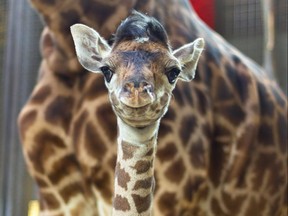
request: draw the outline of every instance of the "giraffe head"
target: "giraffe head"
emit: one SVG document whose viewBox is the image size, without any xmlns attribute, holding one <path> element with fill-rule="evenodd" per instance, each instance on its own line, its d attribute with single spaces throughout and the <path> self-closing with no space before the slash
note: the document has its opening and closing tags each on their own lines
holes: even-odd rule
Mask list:
<svg viewBox="0 0 288 216">
<path fill-rule="evenodd" d="M 92 72 L 103 74 L 109 93 L 110 100 L 116 115 L 128 124 L 134 127 L 144 127 L 160 119 L 166 113 L 172 93 L 178 79 L 189 81 L 193 79 L 198 61 L 204 46 L 204 40 L 200 38 L 191 43 L 185 45 L 174 51 L 170 48 L 167 33 L 161 24 L 155 19 L 134 11 L 127 19 L 123 21 L 116 31 L 114 41 L 111 47 L 95 30 L 81 24 L 76 24 L 71 27 L 71 30 L 79 61 L 83 67 Z"/>
</svg>

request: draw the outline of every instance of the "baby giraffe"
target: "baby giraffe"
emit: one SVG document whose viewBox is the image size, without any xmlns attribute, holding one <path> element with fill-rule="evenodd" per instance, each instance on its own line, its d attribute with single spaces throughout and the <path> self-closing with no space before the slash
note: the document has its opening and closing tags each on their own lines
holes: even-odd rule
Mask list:
<svg viewBox="0 0 288 216">
<path fill-rule="evenodd" d="M 120 216 L 151 215 L 152 209 L 154 184 L 154 159 L 156 151 L 157 136 L 160 120 L 167 111 L 172 93 L 178 79 L 189 81 L 193 79 L 198 61 L 204 46 L 204 40 L 200 38 L 174 51 L 170 47 L 166 32 L 161 24 L 155 19 L 134 11 L 131 16 L 124 20 L 118 28 L 115 35 L 114 41 L 111 47 L 96 31 L 82 24 L 72 25 L 71 30 L 79 61 L 83 67 L 92 72 L 103 74 L 113 109 L 117 117 L 118 130 L 118 145 L 117 160 L 115 172 L 115 182 L 112 215 Z"/>
</svg>

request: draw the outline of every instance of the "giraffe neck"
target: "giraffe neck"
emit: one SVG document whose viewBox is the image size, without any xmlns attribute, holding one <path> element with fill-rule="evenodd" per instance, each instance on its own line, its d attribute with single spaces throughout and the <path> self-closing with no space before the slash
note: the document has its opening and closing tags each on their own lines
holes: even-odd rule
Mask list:
<svg viewBox="0 0 288 216">
<path fill-rule="evenodd" d="M 156 144 L 159 122 L 142 129 L 135 128 L 125 124 L 122 120 L 118 119 L 118 126 L 119 130 L 118 145 L 117 160 L 115 172 L 115 179 L 113 205 L 113 216 L 126 215 L 151 215 L 154 184 L 154 165 L 153 161 L 156 150 Z"/>
</svg>

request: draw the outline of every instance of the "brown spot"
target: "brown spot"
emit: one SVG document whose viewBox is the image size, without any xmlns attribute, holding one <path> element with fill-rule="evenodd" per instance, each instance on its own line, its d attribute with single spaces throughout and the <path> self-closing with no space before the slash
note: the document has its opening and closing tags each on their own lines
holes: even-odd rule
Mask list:
<svg viewBox="0 0 288 216">
<path fill-rule="evenodd" d="M 96 127 L 90 122 L 88 122 L 86 126 L 85 133 L 85 147 L 87 151 L 88 154 L 97 159 L 101 161 L 102 161 L 105 156 L 106 152 L 107 152 L 107 148 L 104 142 L 101 138 L 97 131 Z"/>
<path fill-rule="evenodd" d="M 263 121 L 260 125 L 259 131 L 258 134 L 258 139 L 260 143 L 266 146 L 270 146 L 274 145 L 274 137 L 273 130 L 272 126 L 269 125 L 264 122 Z"/>
<path fill-rule="evenodd" d="M 88 116 L 88 111 L 86 110 L 82 112 L 76 120 L 74 124 L 72 125 L 74 126 L 72 134 L 73 134 L 73 141 L 74 145 L 76 145 L 77 148 L 80 142 L 80 138 L 82 133 L 82 131 L 84 127 L 84 123 L 86 120 Z"/>
<path fill-rule="evenodd" d="M 201 184 L 206 180 L 201 177 L 197 177 L 197 176 L 194 178 L 189 178 L 186 183 L 184 187 L 183 194 L 184 194 L 184 198 L 188 201 L 192 201 L 194 193 L 197 192 L 199 193 L 199 188 Z"/>
<path fill-rule="evenodd" d="M 37 111 L 35 110 L 33 110 L 26 113 L 20 118 L 19 123 L 19 128 L 22 141 L 23 144 L 25 139 L 25 133 L 29 128 L 30 127 L 32 126 L 35 121 L 37 116 Z"/>
<path fill-rule="evenodd" d="M 41 203 L 43 203 L 46 208 L 53 209 L 58 209 L 60 207 L 60 203 L 59 202 L 54 195 L 47 192 L 48 193 L 42 192 L 40 190 Z"/>
<path fill-rule="evenodd" d="M 111 142 L 116 143 L 117 131 L 117 123 L 115 115 L 109 103 L 101 105 L 95 112 L 97 117 L 101 123 L 101 126 L 104 130 L 107 136 L 110 140 Z"/>
<path fill-rule="evenodd" d="M 217 87 L 216 92 L 217 90 L 217 95 L 215 100 L 218 101 L 224 101 L 228 100 L 233 99 L 234 96 L 233 95 L 231 92 L 231 89 L 229 89 L 226 82 L 223 77 L 219 77 L 217 81 Z"/>
<path fill-rule="evenodd" d="M 145 155 L 144 157 L 151 157 L 153 155 L 154 151 L 154 149 L 152 147 Z"/>
<path fill-rule="evenodd" d="M 202 115 L 205 115 L 206 114 L 209 107 L 209 103 L 207 97 L 203 91 L 204 90 L 200 90 L 196 88 L 195 87 L 194 91 L 197 97 L 197 101 L 198 109 Z M 195 103 L 196 105 L 196 102 Z"/>
<path fill-rule="evenodd" d="M 215 198 L 213 198 L 211 204 L 211 209 L 214 214 L 215 215 L 228 216 L 222 209 L 220 205 L 218 200 Z"/>
<path fill-rule="evenodd" d="M 123 160 L 125 160 L 133 158 L 133 156 L 135 152 L 138 148 L 138 147 L 127 142 L 123 141 L 122 140 L 121 147 L 122 145 L 123 156 Z"/>
<path fill-rule="evenodd" d="M 123 212 L 128 211 L 130 210 L 130 206 L 127 199 L 126 198 L 119 195 L 116 195 L 113 200 L 113 206 L 116 210 L 125 211 Z"/>
<path fill-rule="evenodd" d="M 104 79 L 102 77 L 98 76 L 91 82 L 91 83 L 85 93 L 85 98 L 88 100 L 94 100 L 98 98 L 103 95 L 107 95 L 107 91 L 104 83 Z M 110 103 L 109 106 L 111 107 Z"/>
<path fill-rule="evenodd" d="M 114 156 L 110 156 L 112 157 L 110 158 L 108 163 L 109 163 L 111 169 L 114 170 L 116 166 L 117 156 L 116 155 L 112 155 Z"/>
<path fill-rule="evenodd" d="M 158 157 L 160 161 L 163 162 L 171 160 L 176 156 L 177 152 L 176 144 L 172 142 L 167 143 L 164 147 L 164 148 L 158 150 L 157 153 L 157 159 Z"/>
<path fill-rule="evenodd" d="M 198 168 L 204 168 L 206 164 L 205 163 L 205 155 L 203 143 L 201 139 L 200 139 L 196 142 L 192 143 L 192 145 L 189 152 L 190 156 L 190 160 L 193 166 L 193 167 Z"/>
<path fill-rule="evenodd" d="M 58 79 L 62 84 L 71 89 L 71 87 L 72 89 L 74 85 L 75 83 L 76 78 L 73 73 L 72 77 L 71 75 L 63 74 L 58 73 L 57 76 Z"/>
<path fill-rule="evenodd" d="M 36 104 L 40 104 L 44 103 L 44 102 L 48 97 L 51 94 L 52 90 L 51 92 L 51 87 L 47 85 L 42 87 L 36 92 L 36 93 L 32 95 L 31 99 L 30 99 L 32 103 Z"/>
<path fill-rule="evenodd" d="M 180 88 L 177 84 L 176 87 L 173 91 L 173 94 L 176 102 L 176 104 L 177 102 L 180 107 L 184 106 L 184 99 L 181 93 L 181 92 Z"/>
<path fill-rule="evenodd" d="M 135 184 L 133 190 L 143 189 L 147 189 L 152 188 L 154 183 L 155 183 L 154 180 L 154 178 L 153 177 L 149 177 L 147 178 L 142 180 L 138 180 Z"/>
<path fill-rule="evenodd" d="M 111 199 L 113 194 L 112 195 L 111 186 L 111 177 L 108 172 L 104 172 L 102 175 L 98 176 L 100 170 L 102 170 L 101 167 L 95 167 L 95 169 L 93 169 L 93 174 L 95 175 L 93 178 L 93 182 L 94 184 L 100 192 L 102 196 L 106 201 L 107 203 L 111 203 Z"/>
<path fill-rule="evenodd" d="M 171 165 L 168 168 L 165 172 L 165 176 L 171 181 L 175 183 L 179 183 L 182 179 L 184 175 L 185 171 L 185 168 L 183 162 L 181 158 L 179 158 L 176 162 L 172 161 Z"/>
<path fill-rule="evenodd" d="M 280 149 L 283 154 L 287 154 L 287 116 L 283 116 L 279 114 L 278 113 L 277 120 L 277 124 L 278 128 L 277 130 L 278 134 L 279 144 Z"/>
<path fill-rule="evenodd" d="M 118 162 L 117 164 L 115 174 L 117 179 L 118 185 L 123 188 L 125 188 L 126 191 L 127 189 L 127 184 L 130 180 L 130 176 L 125 170 L 120 168 L 120 164 Z"/>
<path fill-rule="evenodd" d="M 173 211 L 177 205 L 176 194 L 168 192 L 166 192 L 162 194 L 158 202 L 159 208 L 161 212 L 167 212 L 169 213 Z"/>
<path fill-rule="evenodd" d="M 49 157 L 53 156 L 58 150 L 58 148 L 65 148 L 66 146 L 63 140 L 58 136 L 46 130 L 44 130 L 37 134 L 34 139 L 35 143 L 36 144 L 32 147 L 34 148 L 28 152 L 28 155 L 31 161 L 33 161 L 34 166 L 36 170 L 42 173 L 44 172 L 44 166 L 43 166 Z"/>
<path fill-rule="evenodd" d="M 232 105 L 221 107 L 218 110 L 218 112 L 222 115 L 234 125 L 237 126 L 245 120 L 246 114 L 242 107 L 236 104 Z"/>
<path fill-rule="evenodd" d="M 71 121 L 72 115 L 72 110 L 74 105 L 74 101 L 73 97 L 72 97 L 59 96 L 55 98 L 47 108 L 45 115 L 45 117 L 47 121 L 54 125 L 59 125 L 63 127 L 66 133 L 68 133 Z"/>
<path fill-rule="evenodd" d="M 71 183 L 63 188 L 64 189 L 61 189 L 59 193 L 60 193 L 61 196 L 66 204 L 69 203 L 69 200 L 76 195 L 79 194 L 83 195 L 85 193 L 82 187 L 80 182 L 73 182 L 75 183 Z"/>
<path fill-rule="evenodd" d="M 136 170 L 137 175 L 138 174 L 146 173 L 151 167 L 151 162 L 149 161 L 144 160 L 140 160 L 140 162 L 139 160 L 133 168 Z"/>
<path fill-rule="evenodd" d="M 38 187 L 42 189 L 43 188 L 48 187 L 48 185 L 46 181 L 41 178 L 37 176 L 33 176 L 33 178 L 34 178 L 36 182 Z"/>
<path fill-rule="evenodd" d="M 194 116 L 190 115 L 188 116 L 183 117 L 180 130 L 179 131 L 180 136 L 183 146 L 187 146 L 188 143 L 190 138 L 194 131 L 197 126 L 197 120 Z"/>
<path fill-rule="evenodd" d="M 215 141 L 211 143 L 210 157 L 211 165 L 210 167 L 209 165 L 209 176 L 214 185 L 215 186 L 219 185 L 220 181 L 221 174 L 221 170 L 223 170 L 224 165 L 226 157 L 225 154 L 223 147 L 227 145 L 227 143 L 217 142 Z"/>
<path fill-rule="evenodd" d="M 143 197 L 136 194 L 132 194 L 132 197 L 134 201 L 135 205 L 136 208 L 138 213 L 141 214 L 139 213 L 145 212 L 150 209 L 150 207 L 152 204 L 152 194 L 148 194 L 147 196 Z"/>
<path fill-rule="evenodd" d="M 263 209 L 265 209 L 265 205 L 264 205 L 261 203 L 257 203 L 255 199 L 253 198 L 252 197 L 249 201 L 249 205 L 244 215 L 251 216 L 263 215 Z M 276 212 L 272 212 L 274 213 L 270 215 L 272 215 Z"/>
<path fill-rule="evenodd" d="M 160 124 L 158 136 L 160 138 L 162 138 L 169 134 L 173 133 L 173 129 L 171 128 L 172 127 L 166 124 L 162 121 Z"/>
<path fill-rule="evenodd" d="M 165 120 L 163 121 L 167 120 L 174 121 L 176 117 L 175 111 L 170 107 L 169 108 L 163 119 Z"/>
<path fill-rule="evenodd" d="M 76 173 L 74 172 L 79 172 L 79 168 L 77 160 L 76 161 L 75 155 L 71 154 L 72 155 L 63 156 L 65 157 L 61 158 L 53 164 L 53 168 L 51 172 L 48 175 L 49 180 L 55 185 L 57 184 L 63 179 L 71 174 Z"/>
<path fill-rule="evenodd" d="M 269 98 L 270 96 L 267 91 L 267 87 L 263 84 L 261 83 L 257 83 L 259 98 L 259 104 L 261 115 L 266 116 L 272 116 L 274 113 L 275 108 L 273 103 L 272 102 Z"/>
<path fill-rule="evenodd" d="M 67 10 L 65 11 L 60 13 L 59 21 L 60 23 L 60 30 L 62 34 L 65 33 L 66 33 L 67 36 L 70 32 L 70 26 L 71 26 L 76 23 L 79 23 L 80 21 L 79 12 L 78 12 L 75 10 L 71 10 L 67 11 Z"/>
<path fill-rule="evenodd" d="M 226 207 L 229 211 L 230 214 L 236 215 L 242 208 L 242 206 L 243 202 L 247 199 L 246 195 L 237 195 L 236 197 L 231 195 L 232 194 L 226 193 L 223 189 L 222 194 L 223 202 Z"/>
<path fill-rule="evenodd" d="M 192 90 L 189 83 L 183 83 L 183 95 L 184 95 L 187 102 L 192 106 L 193 106 L 193 100 L 192 93 L 191 95 Z"/>
</svg>

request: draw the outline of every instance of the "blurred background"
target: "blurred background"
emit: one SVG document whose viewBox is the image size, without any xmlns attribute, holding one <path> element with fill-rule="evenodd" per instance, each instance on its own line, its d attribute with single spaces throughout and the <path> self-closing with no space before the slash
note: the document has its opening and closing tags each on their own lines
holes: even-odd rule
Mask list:
<svg viewBox="0 0 288 216">
<path fill-rule="evenodd" d="M 18 113 L 30 94 L 37 78 L 37 72 L 40 60 L 38 43 L 41 31 L 43 27 L 38 16 L 30 7 L 27 0 L 0 0 L 0 216 L 14 216 L 27 215 L 29 201 L 36 198 L 36 190 L 32 181 L 26 171 L 18 136 L 16 124 Z M 273 73 L 287 96 L 287 0 L 190 0 L 199 15 L 210 27 L 222 35 L 224 38 L 258 63 L 273 72 Z M 273 51 L 273 42 L 267 50 L 267 35 L 272 33 L 267 30 L 267 25 L 263 25 L 267 20 L 267 9 L 271 8 L 275 15 L 274 18 L 275 42 Z M 268 6 L 271 1 L 272 5 Z"/>
</svg>

